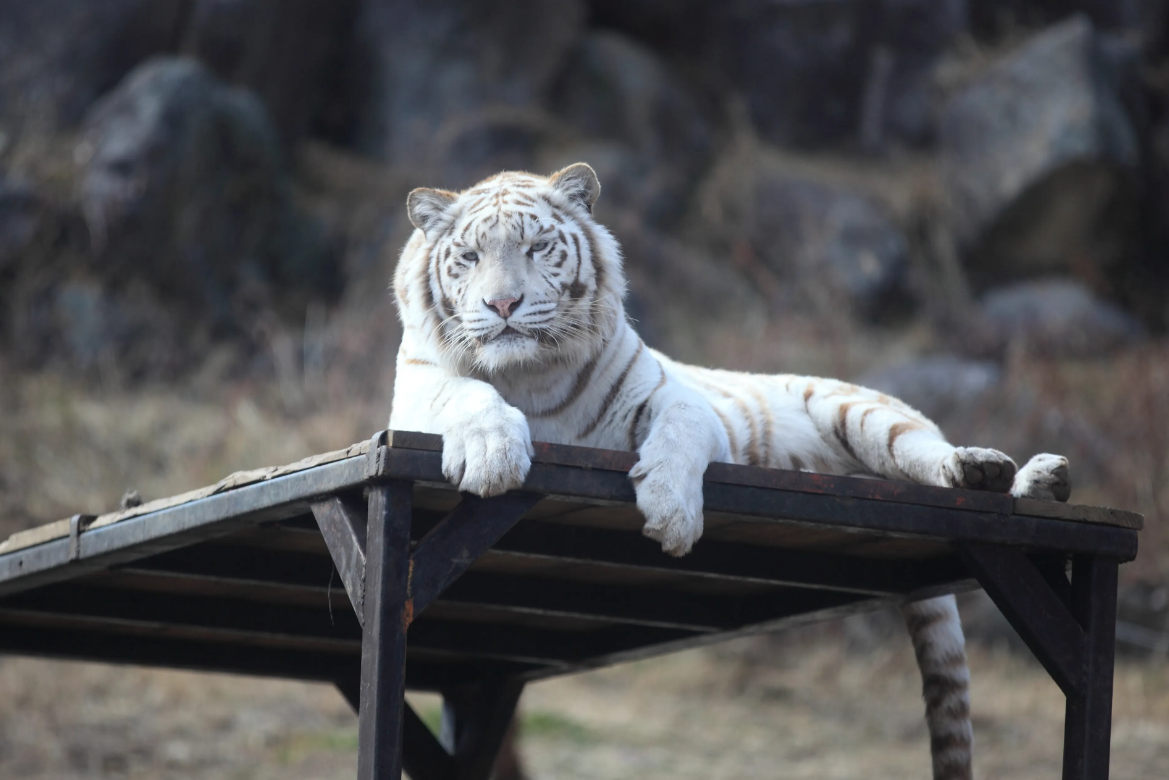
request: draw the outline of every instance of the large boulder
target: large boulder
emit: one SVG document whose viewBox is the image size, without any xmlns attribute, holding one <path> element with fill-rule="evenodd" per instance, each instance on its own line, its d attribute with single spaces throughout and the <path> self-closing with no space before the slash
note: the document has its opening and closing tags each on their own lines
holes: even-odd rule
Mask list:
<svg viewBox="0 0 1169 780">
<path fill-rule="evenodd" d="M 12 138 L 24 132 L 41 133 L 76 124 L 93 101 L 113 86 L 141 60 L 172 48 L 182 21 L 184 0 L 103 0 L 94 3 L 81 0 L 0 0 L 0 130 Z"/>
<path fill-rule="evenodd" d="M 643 0 L 591 0 L 595 20 L 603 25 L 626 31 L 663 51 L 682 69 L 717 93 L 729 88 L 742 95 L 752 119 L 764 138 L 775 144 L 814 147 L 843 143 L 882 146 L 890 140 L 921 144 L 932 134 L 932 69 L 939 56 L 967 27 L 966 0 L 785 0 L 730 0 L 726 2 Z"/>
<path fill-rule="evenodd" d="M 577 0 L 369 0 L 363 4 L 357 27 L 358 43 L 369 52 L 368 95 L 360 125 L 359 146 L 391 164 L 416 168 L 432 160 L 438 136 L 454 138 L 442 144 L 444 158 L 468 148 L 466 154 L 482 156 L 484 146 L 529 149 L 535 144 L 524 139 L 530 124 L 500 109 L 525 110 L 544 105 L 586 22 L 585 7 Z M 473 183 L 478 172 L 469 171 L 458 181 L 446 182 L 450 186 Z M 487 141 L 480 145 L 473 137 L 479 125 Z M 510 135 L 519 136 L 512 145 L 507 140 Z"/>
<path fill-rule="evenodd" d="M 968 416 L 993 403 L 1001 389 L 1004 374 L 997 364 L 989 361 L 970 360 L 948 355 L 921 358 L 872 372 L 862 377 L 860 383 L 898 398 L 916 408 L 931 419 L 943 424 L 964 415 Z"/>
<path fill-rule="evenodd" d="M 714 131 L 693 97 L 670 69 L 651 49 L 618 32 L 594 31 L 583 37 L 556 89 L 554 107 L 558 117 L 590 140 L 558 152 L 562 158 L 575 153 L 583 159 L 597 158 L 605 193 L 603 209 L 635 210 L 639 216 L 660 224 L 678 216 L 696 179 L 710 159 Z"/>
<path fill-rule="evenodd" d="M 1015 34 L 1022 29 L 1035 29 L 1055 23 L 1075 14 L 1086 14 L 1098 29 L 1123 31 L 1144 39 L 1145 46 L 1155 51 L 1167 32 L 1164 25 L 1169 19 L 1169 4 L 1164 0 L 1124 0 L 1120 2 L 1067 2 L 1063 0 L 979 0 L 970 4 L 971 31 L 980 38 L 995 41 Z"/>
<path fill-rule="evenodd" d="M 89 112 L 76 156 L 83 167 L 78 193 L 93 240 L 93 247 L 104 278 L 143 278 L 168 299 L 198 313 L 202 321 L 221 328 L 241 325 L 241 308 L 269 301 L 269 293 L 278 289 L 284 302 L 338 292 L 340 278 L 334 256 L 311 222 L 298 217 L 291 204 L 279 139 L 261 104 L 249 94 L 223 85 L 198 63 L 182 58 L 154 59 L 140 66 Z"/>
<path fill-rule="evenodd" d="M 168 374 L 178 367 L 181 353 L 176 349 L 182 333 L 191 333 L 192 327 L 180 327 L 181 314 L 139 278 L 102 278 L 103 268 L 94 264 L 89 251 L 89 235 L 81 215 L 73 202 L 55 200 L 32 186 L 0 179 L 0 324 L 0 349 L 22 366 L 65 365 L 71 370 L 100 370 L 106 378 Z"/>
<path fill-rule="evenodd" d="M 890 214 L 866 192 L 807 172 L 797 172 L 783 161 L 764 153 L 745 153 L 722 160 L 704 186 L 700 198 L 707 229 L 717 235 L 726 246 L 727 262 L 751 277 L 779 309 L 825 316 L 854 315 L 874 322 L 898 319 L 911 299 L 908 275 L 909 242 Z"/>
<path fill-rule="evenodd" d="M 940 130 L 942 161 L 955 235 L 966 256 L 970 280 L 980 290 L 1005 281 L 1058 273 L 1078 273 L 1088 278 L 1106 276 L 1127 258 L 1136 210 L 1133 172 L 1139 160 L 1138 136 L 1118 93 L 1126 62 L 1124 49 L 1101 39 L 1086 18 L 1078 15 L 1033 37 L 954 95 L 944 109 Z"/>
<path fill-rule="evenodd" d="M 351 38 L 358 9 L 358 0 L 278 0 L 197 0 L 182 34 L 182 52 L 200 60 L 226 83 L 250 89 L 262 100 L 282 137 L 290 145 L 312 130 L 331 135 L 343 135 L 351 119 L 346 101 L 354 96 L 345 92 L 344 68 L 353 65 Z"/>
<path fill-rule="evenodd" d="M 0 175 L 0 280 L 5 280 L 14 274 L 19 257 L 32 243 L 42 219 L 44 204 L 31 187 L 24 183 L 11 181 Z"/>
<path fill-rule="evenodd" d="M 984 352 L 997 357 L 1016 350 L 1026 354 L 1054 357 L 1100 357 L 1143 339 L 1143 330 L 1137 321 L 1118 307 L 1099 299 L 1082 284 L 1066 279 L 1049 279 L 1015 284 L 989 290 L 979 306 L 979 338 L 973 341 Z"/>
</svg>

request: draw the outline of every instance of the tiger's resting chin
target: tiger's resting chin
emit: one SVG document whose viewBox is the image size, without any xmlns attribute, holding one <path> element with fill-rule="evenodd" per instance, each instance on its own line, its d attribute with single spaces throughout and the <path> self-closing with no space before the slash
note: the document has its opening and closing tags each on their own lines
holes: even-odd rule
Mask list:
<svg viewBox="0 0 1169 780">
<path fill-rule="evenodd" d="M 474 356 L 475 367 L 487 373 L 495 373 L 502 370 L 539 362 L 546 349 L 533 337 L 517 332 L 498 336 L 478 346 Z"/>
</svg>

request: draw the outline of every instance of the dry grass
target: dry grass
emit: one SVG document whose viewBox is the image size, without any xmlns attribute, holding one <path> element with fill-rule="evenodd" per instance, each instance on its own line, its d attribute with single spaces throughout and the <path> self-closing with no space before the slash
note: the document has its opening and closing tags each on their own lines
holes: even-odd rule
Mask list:
<svg viewBox="0 0 1169 780">
<path fill-rule="evenodd" d="M 535 684 L 524 697 L 522 753 L 534 778 L 552 778 L 893 778 L 929 776 L 928 740 L 922 720 L 917 677 L 908 643 L 899 637 L 862 656 L 842 651 L 839 643 L 820 637 L 785 641 L 776 651 L 777 657 L 743 679 L 737 647 L 690 652 Z M 11 658 L 0 665 L 0 776 L 36 780 L 108 777 L 147 778 L 326 778 L 350 776 L 355 772 L 356 720 L 338 693 L 326 686 Z M 1034 780 L 1059 777 L 1063 696 L 1035 663 L 1004 652 L 975 648 L 971 655 L 977 775 L 984 780 L 1015 778 Z M 1116 677 L 1112 775 L 1119 780 L 1158 777 L 1169 759 L 1169 669 L 1122 661 Z M 411 696 L 416 707 L 432 722 L 438 713 L 436 696 Z"/>
</svg>

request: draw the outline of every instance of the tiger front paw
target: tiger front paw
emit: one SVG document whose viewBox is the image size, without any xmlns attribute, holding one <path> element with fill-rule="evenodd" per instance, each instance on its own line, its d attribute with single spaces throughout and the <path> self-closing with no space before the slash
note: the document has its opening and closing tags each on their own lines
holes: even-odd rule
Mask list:
<svg viewBox="0 0 1169 780">
<path fill-rule="evenodd" d="M 448 430 L 443 437 L 443 474 L 461 490 L 483 497 L 495 496 L 521 487 L 528 473 L 534 451 L 526 419 L 520 411 L 504 403 L 495 408 L 465 420 Z"/>
<path fill-rule="evenodd" d="M 951 487 L 973 489 L 1006 494 L 1012 487 L 1018 468 L 1012 459 L 1004 453 L 991 449 L 971 447 L 958 447 L 942 464 L 943 479 L 945 484 Z"/>
<path fill-rule="evenodd" d="M 644 458 L 628 474 L 635 487 L 637 506 L 645 518 L 642 534 L 660 543 L 664 552 L 675 557 L 686 555 L 703 533 L 703 518 L 702 471 L 695 473 L 684 464 L 665 462 L 648 465 Z"/>
</svg>

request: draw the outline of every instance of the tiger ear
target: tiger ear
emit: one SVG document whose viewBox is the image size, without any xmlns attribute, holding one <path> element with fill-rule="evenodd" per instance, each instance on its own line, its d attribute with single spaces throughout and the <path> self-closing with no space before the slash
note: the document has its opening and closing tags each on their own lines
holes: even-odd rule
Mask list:
<svg viewBox="0 0 1169 780">
<path fill-rule="evenodd" d="M 601 190 L 595 171 L 586 163 L 575 163 L 553 174 L 550 178 L 550 182 L 553 188 L 563 194 L 570 200 L 580 203 L 591 213 Z"/>
<path fill-rule="evenodd" d="M 407 208 L 410 221 L 416 227 L 429 235 L 430 230 L 440 221 L 448 209 L 454 202 L 457 194 L 448 191 L 428 188 L 417 188 L 410 192 L 407 199 Z"/>
</svg>

